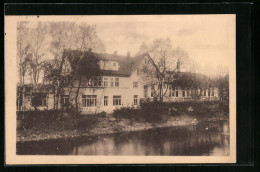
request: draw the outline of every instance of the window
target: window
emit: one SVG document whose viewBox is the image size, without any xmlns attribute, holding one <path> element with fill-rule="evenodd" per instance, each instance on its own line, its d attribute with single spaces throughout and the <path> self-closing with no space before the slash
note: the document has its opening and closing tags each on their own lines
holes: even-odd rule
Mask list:
<svg viewBox="0 0 260 172">
<path fill-rule="evenodd" d="M 115 78 L 115 86 L 118 87 L 119 87 L 119 78 Z"/>
<path fill-rule="evenodd" d="M 110 86 L 113 87 L 114 87 L 114 78 L 110 78 Z"/>
<path fill-rule="evenodd" d="M 150 62 L 150 60 L 149 59 L 145 59 L 145 64 L 149 64 Z"/>
<path fill-rule="evenodd" d="M 174 97 L 174 93 L 175 93 L 172 87 L 173 86 L 169 86 L 169 97 Z"/>
<path fill-rule="evenodd" d="M 47 106 L 47 94 L 45 93 L 35 93 L 32 99 L 32 106 Z"/>
<path fill-rule="evenodd" d="M 138 95 L 134 95 L 134 105 L 138 105 Z"/>
<path fill-rule="evenodd" d="M 206 96 L 206 89 L 204 89 L 204 96 Z"/>
<path fill-rule="evenodd" d="M 172 91 L 172 97 L 176 96 L 175 95 L 175 93 L 173 89 Z"/>
<path fill-rule="evenodd" d="M 210 89 L 208 89 L 208 97 L 210 97 Z"/>
<path fill-rule="evenodd" d="M 154 97 L 155 90 L 154 89 L 154 85 L 152 85 L 151 88 L 151 97 Z"/>
<path fill-rule="evenodd" d="M 154 90 L 151 90 L 151 97 L 154 97 Z"/>
<path fill-rule="evenodd" d="M 97 96 L 95 95 L 82 95 L 82 106 L 85 107 L 95 107 L 96 105 L 96 100 Z"/>
<path fill-rule="evenodd" d="M 108 104 L 108 96 L 104 96 L 104 106 L 107 106 Z"/>
<path fill-rule="evenodd" d="M 104 79 L 103 83 L 104 87 L 108 87 L 108 78 L 104 78 Z"/>
<path fill-rule="evenodd" d="M 190 95 L 189 88 L 187 88 L 187 97 L 191 96 Z"/>
<path fill-rule="evenodd" d="M 183 88 L 182 93 L 182 97 L 185 97 L 185 90 Z"/>
<path fill-rule="evenodd" d="M 196 91 L 193 87 L 191 90 L 191 96 L 194 97 L 195 95 L 195 91 Z"/>
<path fill-rule="evenodd" d="M 212 96 L 214 96 L 214 89 L 212 89 Z"/>
<path fill-rule="evenodd" d="M 94 86 L 101 86 L 102 80 L 100 77 L 96 77 L 98 78 L 94 78 Z"/>
<path fill-rule="evenodd" d="M 169 86 L 169 97 L 174 97 L 174 93 L 175 93 L 173 88 L 171 87 L 173 86 Z"/>
<path fill-rule="evenodd" d="M 178 96 L 178 88 L 176 86 L 175 90 L 175 94 L 177 98 Z"/>
<path fill-rule="evenodd" d="M 144 88 L 144 96 L 145 98 L 148 97 L 148 86 L 145 85 Z"/>
<path fill-rule="evenodd" d="M 113 96 L 113 105 L 121 105 L 121 96 Z"/>
<path fill-rule="evenodd" d="M 138 82 L 133 82 L 133 88 L 138 88 Z"/>
<path fill-rule="evenodd" d="M 61 101 L 61 105 L 64 106 L 68 106 L 69 104 L 69 96 L 67 95 L 62 95 L 60 101 Z"/>
</svg>

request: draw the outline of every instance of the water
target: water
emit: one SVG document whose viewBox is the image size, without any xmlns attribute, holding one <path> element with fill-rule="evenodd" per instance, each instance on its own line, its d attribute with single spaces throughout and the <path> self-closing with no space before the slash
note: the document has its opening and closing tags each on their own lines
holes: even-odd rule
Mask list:
<svg viewBox="0 0 260 172">
<path fill-rule="evenodd" d="M 227 121 L 221 121 L 217 123 L 204 123 L 196 125 L 182 126 L 157 129 L 152 129 L 152 130 L 105 135 L 92 137 L 83 137 L 75 139 L 64 139 L 49 141 L 44 141 L 21 143 L 17 144 L 17 154 L 22 155 L 147 155 L 156 156 L 161 155 L 170 156 L 224 156 L 228 156 L 230 151 L 229 126 Z"/>
</svg>

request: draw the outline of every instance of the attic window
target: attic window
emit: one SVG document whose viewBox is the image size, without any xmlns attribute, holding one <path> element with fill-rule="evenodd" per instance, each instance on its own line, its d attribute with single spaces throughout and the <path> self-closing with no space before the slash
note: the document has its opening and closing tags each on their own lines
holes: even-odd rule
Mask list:
<svg viewBox="0 0 260 172">
<path fill-rule="evenodd" d="M 133 82 L 133 88 L 138 88 L 138 82 Z"/>
</svg>

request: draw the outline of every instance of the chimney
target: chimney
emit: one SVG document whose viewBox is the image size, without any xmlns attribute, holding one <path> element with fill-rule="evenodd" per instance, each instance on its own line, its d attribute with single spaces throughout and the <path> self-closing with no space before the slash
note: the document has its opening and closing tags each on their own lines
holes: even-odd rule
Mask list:
<svg viewBox="0 0 260 172">
<path fill-rule="evenodd" d="M 117 51 L 114 51 L 114 55 L 117 55 Z"/>
<path fill-rule="evenodd" d="M 127 53 L 127 57 L 130 57 L 130 52 L 128 51 Z"/>
<path fill-rule="evenodd" d="M 177 72 L 180 72 L 180 62 L 178 58 L 177 65 Z"/>
</svg>

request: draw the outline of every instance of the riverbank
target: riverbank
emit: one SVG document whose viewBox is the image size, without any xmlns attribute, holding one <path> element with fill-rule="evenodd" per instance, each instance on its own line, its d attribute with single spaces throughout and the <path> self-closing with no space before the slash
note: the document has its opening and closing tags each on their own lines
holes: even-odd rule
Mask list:
<svg viewBox="0 0 260 172">
<path fill-rule="evenodd" d="M 66 129 L 62 127 L 47 128 L 17 129 L 17 142 L 40 141 L 46 140 L 61 139 L 66 139 L 79 137 L 84 136 L 93 136 L 106 134 L 110 134 L 124 132 L 129 132 L 146 130 L 167 127 L 181 126 L 188 125 L 195 125 L 201 122 L 210 122 L 224 120 L 228 120 L 228 115 L 220 114 L 214 117 L 209 118 L 207 117 L 198 118 L 198 119 L 191 115 L 184 114 L 182 115 L 171 117 L 166 120 L 158 122 L 140 122 L 134 121 L 127 119 L 117 119 L 111 115 L 105 115 L 99 118 L 92 124 L 86 123 L 86 126 L 82 127 L 78 127 L 74 129 Z M 83 118 L 89 118 L 88 116 Z"/>
</svg>

